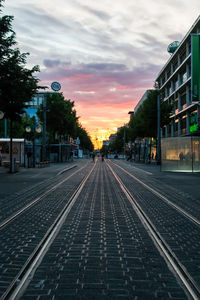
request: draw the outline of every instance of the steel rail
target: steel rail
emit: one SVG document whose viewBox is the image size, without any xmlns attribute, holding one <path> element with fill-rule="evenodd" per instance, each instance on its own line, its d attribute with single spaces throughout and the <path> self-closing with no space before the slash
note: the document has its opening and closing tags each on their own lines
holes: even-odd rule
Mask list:
<svg viewBox="0 0 200 300">
<path fill-rule="evenodd" d="M 180 213 L 186 217 L 195 224 L 199 226 L 200 226 L 200 220 L 199 220 L 187 212 L 179 206 L 174 203 L 171 201 L 166 197 L 146 184 L 141 180 L 136 177 L 120 166 L 113 162 L 111 163 L 113 164 L 119 168 L 134 179 L 135 180 L 142 185 L 151 192 L 164 201 L 169 205 L 173 207 L 175 209 Z"/>
<path fill-rule="evenodd" d="M 171 266 L 175 273 L 179 278 L 189 294 L 192 299 L 196 300 L 200 299 L 200 289 L 199 287 L 190 275 L 186 269 L 181 263 L 169 246 L 153 224 L 149 218 L 135 199 L 109 164 L 107 162 L 107 165 L 117 181 L 129 201 L 133 207 L 144 226 L 152 239 L 153 239 L 154 243 L 158 249 L 163 255 L 168 264 Z"/>
<path fill-rule="evenodd" d="M 31 273 L 35 272 L 36 269 L 39 264 L 47 251 L 51 243 L 52 243 L 60 229 L 70 211 L 81 192 L 93 170 L 96 164 L 95 163 L 85 177 L 84 177 L 76 190 L 70 198 L 68 202 L 59 214 L 54 222 L 49 229 L 45 235 L 28 259 L 18 274 L 12 282 L 6 291 L 0 299 L 3 300 L 11 300 L 18 299 L 17 297 L 19 296 L 28 280 L 30 280 Z"/>
<path fill-rule="evenodd" d="M 43 193 L 34 200 L 32 201 L 28 204 L 14 213 L 14 214 L 6 219 L 0 223 L 0 230 L 6 226 L 8 224 L 15 219 L 20 215 L 26 211 L 28 209 L 34 205 L 38 202 L 43 198 L 53 191 L 59 186 L 68 180 L 73 176 L 84 168 L 86 167 L 84 166 L 82 167 L 66 178 L 55 185 L 47 191 Z"/>
</svg>

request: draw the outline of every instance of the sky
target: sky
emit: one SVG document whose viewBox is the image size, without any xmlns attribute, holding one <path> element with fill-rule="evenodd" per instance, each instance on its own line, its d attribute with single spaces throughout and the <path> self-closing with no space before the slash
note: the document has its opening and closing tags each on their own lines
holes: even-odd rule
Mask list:
<svg viewBox="0 0 200 300">
<path fill-rule="evenodd" d="M 39 65 L 41 70 L 37 77 L 41 80 L 40 84 L 50 86 L 53 81 L 58 81 L 61 85 L 61 89 L 66 99 L 70 99 L 75 102 L 75 107 L 81 123 L 91 136 L 96 145 L 100 146 L 102 140 L 107 138 L 111 133 L 115 133 L 118 127 L 122 126 L 129 121 L 128 111 L 132 111 L 146 90 L 153 88 L 155 78 L 170 56 L 166 47 L 175 40 L 181 41 L 200 13 L 200 0 L 103 0 L 99 1 L 89 0 L 5 0 L 3 14 L 14 15 L 13 27 L 19 47 L 22 52 L 29 52 L 30 55 L 27 60 L 28 66 Z"/>
</svg>

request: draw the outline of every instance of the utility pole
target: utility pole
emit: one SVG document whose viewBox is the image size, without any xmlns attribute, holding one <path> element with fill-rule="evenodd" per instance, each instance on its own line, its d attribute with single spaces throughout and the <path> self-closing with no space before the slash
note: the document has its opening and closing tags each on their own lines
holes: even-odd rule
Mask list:
<svg viewBox="0 0 200 300">
<path fill-rule="evenodd" d="M 5 117 L 4 122 L 4 137 L 7 138 L 7 120 Z"/>
<path fill-rule="evenodd" d="M 35 142 L 36 134 L 36 120 L 34 116 L 33 119 L 33 168 L 35 168 L 36 164 L 36 146 Z"/>
<path fill-rule="evenodd" d="M 157 98 L 157 164 L 160 165 L 161 163 L 161 142 L 160 127 L 160 100 L 161 96 L 160 98 L 160 93 L 158 89 L 156 90 L 158 91 Z"/>
<path fill-rule="evenodd" d="M 47 103 L 46 99 L 46 95 L 44 93 L 43 106 L 43 130 L 42 134 L 43 132 L 42 139 L 42 161 L 45 161 L 46 159 L 46 112 L 47 112 L 46 110 L 47 106 L 46 108 Z"/>
<path fill-rule="evenodd" d="M 125 160 L 125 156 L 126 150 L 125 152 L 126 148 L 125 150 L 126 144 L 125 143 L 126 137 L 125 126 L 124 129 L 124 134 L 123 138 L 124 142 L 124 158 Z"/>
</svg>

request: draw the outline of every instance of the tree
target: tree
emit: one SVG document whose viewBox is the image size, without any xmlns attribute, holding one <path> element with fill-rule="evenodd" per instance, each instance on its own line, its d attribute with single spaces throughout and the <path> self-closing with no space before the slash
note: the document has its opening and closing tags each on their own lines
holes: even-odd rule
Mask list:
<svg viewBox="0 0 200 300">
<path fill-rule="evenodd" d="M 39 79 L 32 75 L 39 70 L 39 66 L 34 66 L 31 70 L 25 67 L 27 55 L 30 53 L 21 53 L 19 49 L 13 47 L 17 44 L 15 32 L 13 31 L 12 26 L 13 16 L 2 16 L 0 19 L 0 108 L 4 113 L 5 118 L 10 119 L 10 171 L 12 174 L 12 140 L 13 134 L 12 130 L 14 121 L 20 120 L 26 106 L 26 102 L 30 101 L 32 96 L 37 90 L 39 88 L 43 88 L 37 86 Z M 2 7 L 2 0 L 0 3 L 0 7 Z"/>
<path fill-rule="evenodd" d="M 74 102 L 69 100 L 65 99 L 62 93 L 54 93 L 52 94 L 47 94 L 47 99 L 46 109 L 47 111 L 46 116 L 47 126 L 47 130 L 49 137 L 49 141 L 51 142 L 55 142 L 58 136 L 66 141 L 69 135 L 73 137 L 77 136 L 76 135 L 76 126 L 78 119 L 76 116 L 76 111 L 74 108 Z M 38 116 L 41 121 L 43 121 L 43 105 L 41 105 L 37 113 Z"/>
<path fill-rule="evenodd" d="M 157 138 L 157 100 L 158 92 L 157 90 L 153 90 L 148 93 L 148 94 L 147 98 L 142 105 L 141 105 L 132 119 L 129 123 L 129 137 L 131 141 L 134 141 L 137 137 L 139 138 L 150 137 Z M 172 106 L 166 102 L 162 101 L 161 100 L 161 105 L 160 118 L 161 122 L 160 126 L 163 127 L 164 125 L 168 125 L 170 122 L 170 115 L 172 110 Z M 157 151 L 158 149 L 157 145 L 156 143 Z"/>
<path fill-rule="evenodd" d="M 76 132 L 77 137 L 79 137 L 80 141 L 80 147 L 84 149 L 88 149 L 90 152 L 93 151 L 94 147 L 92 143 L 89 135 L 85 129 L 83 128 L 81 124 L 77 123 L 77 127 Z"/>
<path fill-rule="evenodd" d="M 55 142 L 58 137 L 64 140 L 68 140 L 68 135 L 74 138 L 79 137 L 80 141 L 80 146 L 84 149 L 89 149 L 91 152 L 93 149 L 93 145 L 87 132 L 78 121 L 79 118 L 76 115 L 76 111 L 74 108 L 74 102 L 70 100 L 65 99 L 62 93 L 55 93 L 51 94 L 47 94 L 47 103 L 46 107 L 47 111 L 47 130 L 49 137 L 49 142 Z M 43 105 L 41 105 L 37 113 L 40 120 L 43 121 Z"/>
<path fill-rule="evenodd" d="M 118 131 L 114 142 L 109 146 L 109 150 L 112 152 L 116 151 L 117 152 L 122 152 L 124 149 L 124 142 L 125 144 L 128 140 L 128 128 L 126 126 L 122 126 L 124 127 L 121 127 Z M 125 137 L 125 142 L 124 140 Z"/>
<path fill-rule="evenodd" d="M 149 92 L 147 98 L 144 102 L 139 108 L 135 115 L 133 117 L 129 124 L 131 141 L 134 141 L 136 137 L 141 137 L 139 138 L 148 137 L 152 137 L 156 138 L 157 136 L 157 99 L 158 91 L 154 90 Z M 167 103 L 162 101 L 161 104 L 161 127 L 165 126 L 163 125 L 168 125 L 170 121 L 170 116 L 172 108 L 172 106 Z"/>
</svg>

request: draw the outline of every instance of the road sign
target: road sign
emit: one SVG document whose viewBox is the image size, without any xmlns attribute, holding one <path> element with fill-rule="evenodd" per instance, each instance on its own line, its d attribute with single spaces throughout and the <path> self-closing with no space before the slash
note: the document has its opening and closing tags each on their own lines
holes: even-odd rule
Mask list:
<svg viewBox="0 0 200 300">
<path fill-rule="evenodd" d="M 61 87 L 60 83 L 55 81 L 56 82 L 52 82 L 51 86 L 52 90 L 57 91 L 58 91 L 62 88 Z"/>
</svg>

